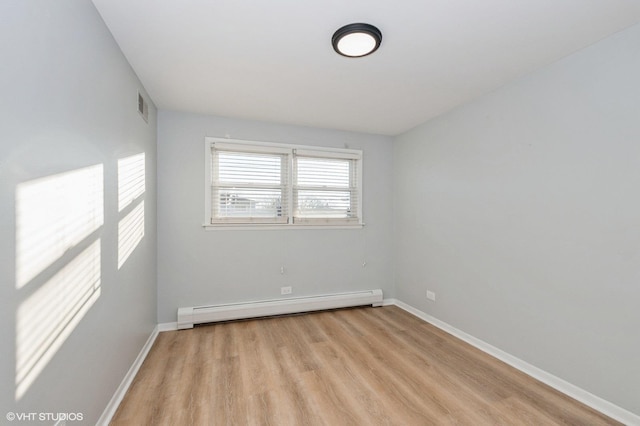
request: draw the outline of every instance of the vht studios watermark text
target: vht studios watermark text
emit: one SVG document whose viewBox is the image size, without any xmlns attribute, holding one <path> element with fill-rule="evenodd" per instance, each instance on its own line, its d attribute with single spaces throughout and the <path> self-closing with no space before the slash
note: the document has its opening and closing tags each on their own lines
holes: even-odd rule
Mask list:
<svg viewBox="0 0 640 426">
<path fill-rule="evenodd" d="M 70 422 L 83 420 L 83 413 L 62 413 L 40 412 L 8 412 L 6 415 L 6 419 L 11 422 L 16 421 L 70 421 Z"/>
</svg>

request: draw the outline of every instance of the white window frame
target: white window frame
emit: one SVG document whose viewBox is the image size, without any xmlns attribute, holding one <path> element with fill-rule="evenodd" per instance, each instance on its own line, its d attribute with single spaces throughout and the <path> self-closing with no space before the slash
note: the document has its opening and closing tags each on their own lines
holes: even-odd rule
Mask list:
<svg viewBox="0 0 640 426">
<path fill-rule="evenodd" d="M 364 226 L 362 211 L 363 188 L 362 186 L 363 154 L 361 150 L 266 142 L 210 137 L 205 137 L 204 149 L 205 169 L 204 192 L 204 220 L 203 227 L 207 230 L 254 229 L 349 229 L 360 228 Z M 287 159 L 289 163 L 287 169 L 288 176 L 283 180 L 287 182 L 286 190 L 289 202 L 285 214 L 289 221 L 283 223 L 258 221 L 240 221 L 216 222 L 212 221 L 212 155 L 213 149 L 216 144 L 230 150 L 250 152 L 271 152 L 281 154 L 287 151 Z M 303 157 L 311 155 L 321 158 L 335 158 L 353 160 L 357 162 L 354 179 L 356 187 L 356 218 L 350 219 L 335 219 L 327 218 L 298 220 L 294 222 L 293 218 L 294 208 L 294 179 L 293 160 L 298 150 Z"/>
</svg>

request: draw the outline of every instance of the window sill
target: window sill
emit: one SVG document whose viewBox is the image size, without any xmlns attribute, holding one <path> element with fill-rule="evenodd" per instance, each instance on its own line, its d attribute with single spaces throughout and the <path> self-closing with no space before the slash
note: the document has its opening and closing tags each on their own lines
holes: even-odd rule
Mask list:
<svg viewBox="0 0 640 426">
<path fill-rule="evenodd" d="M 310 225 L 280 224 L 218 224 L 214 225 L 210 224 L 202 224 L 203 228 L 208 231 L 247 230 L 291 230 L 295 229 L 300 230 L 325 230 L 348 229 L 362 229 L 365 225 L 363 222 L 362 224 L 344 225 Z"/>
</svg>

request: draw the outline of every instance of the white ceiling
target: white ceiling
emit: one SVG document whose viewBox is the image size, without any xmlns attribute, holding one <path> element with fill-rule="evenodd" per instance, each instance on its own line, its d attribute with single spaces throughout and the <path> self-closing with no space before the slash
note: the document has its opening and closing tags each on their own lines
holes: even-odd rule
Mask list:
<svg viewBox="0 0 640 426">
<path fill-rule="evenodd" d="M 391 135 L 396 135 L 531 71 L 561 58 L 640 21 L 640 0 L 267 0 L 92 0 L 158 108 L 310 126 Z M 351 22 L 365 22 L 377 26 L 383 33 L 382 46 L 369 57 L 351 59 L 336 55 L 330 43 L 332 33 L 340 27 Z"/>
</svg>

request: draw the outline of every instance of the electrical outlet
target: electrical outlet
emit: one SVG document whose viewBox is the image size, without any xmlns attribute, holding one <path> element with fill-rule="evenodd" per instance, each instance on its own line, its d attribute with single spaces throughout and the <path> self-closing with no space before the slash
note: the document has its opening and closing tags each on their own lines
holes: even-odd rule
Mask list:
<svg viewBox="0 0 640 426">
<path fill-rule="evenodd" d="M 281 295 L 291 294 L 292 292 L 292 287 L 290 286 L 286 286 L 288 287 L 281 287 Z"/>
<path fill-rule="evenodd" d="M 435 292 L 427 290 L 426 295 L 427 299 L 428 299 L 435 302 L 436 300 L 436 296 Z"/>
</svg>

